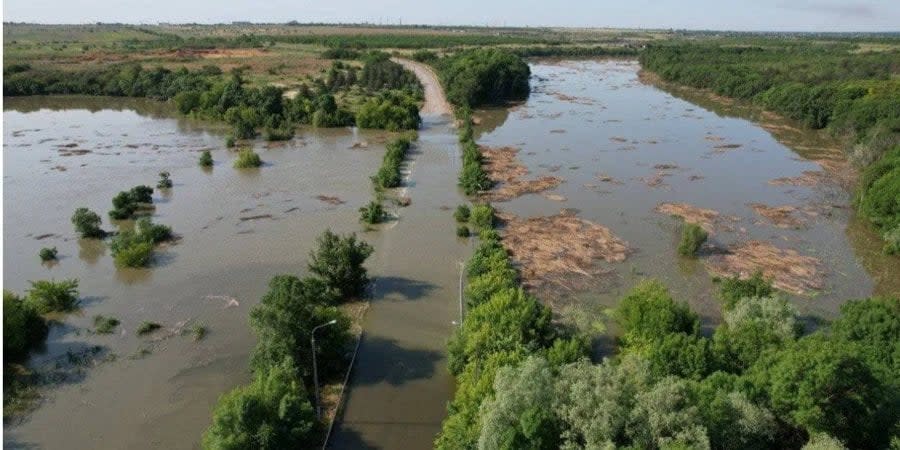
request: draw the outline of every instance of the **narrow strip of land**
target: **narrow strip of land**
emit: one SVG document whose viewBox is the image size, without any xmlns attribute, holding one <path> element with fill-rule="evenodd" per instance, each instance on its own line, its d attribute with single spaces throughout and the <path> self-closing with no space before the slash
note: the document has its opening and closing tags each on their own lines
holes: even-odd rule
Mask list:
<svg viewBox="0 0 900 450">
<path fill-rule="evenodd" d="M 446 97 L 436 73 L 428 66 L 422 63 L 402 58 L 392 58 L 393 61 L 402 65 L 408 70 L 412 71 L 418 78 L 424 89 L 425 101 L 419 112 L 424 115 L 452 115 L 452 108 Z"/>
</svg>

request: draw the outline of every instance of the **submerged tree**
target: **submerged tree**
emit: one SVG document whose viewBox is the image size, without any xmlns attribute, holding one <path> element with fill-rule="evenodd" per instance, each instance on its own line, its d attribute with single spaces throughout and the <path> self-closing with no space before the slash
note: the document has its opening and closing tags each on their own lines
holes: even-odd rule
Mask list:
<svg viewBox="0 0 900 450">
<path fill-rule="evenodd" d="M 317 249 L 311 252 L 308 266 L 310 271 L 323 279 L 330 289 L 334 290 L 343 300 L 363 296 L 369 283 L 366 268 L 362 265 L 373 252 L 372 246 L 363 241 L 358 241 L 355 234 L 340 236 L 328 230 L 317 239 Z"/>
</svg>

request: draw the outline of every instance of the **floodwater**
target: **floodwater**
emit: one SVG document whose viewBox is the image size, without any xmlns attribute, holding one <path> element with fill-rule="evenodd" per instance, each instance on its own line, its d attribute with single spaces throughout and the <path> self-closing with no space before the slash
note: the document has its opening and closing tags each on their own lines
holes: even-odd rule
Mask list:
<svg viewBox="0 0 900 450">
<path fill-rule="evenodd" d="M 60 378 L 46 390 L 43 402 L 21 422 L 7 425 L 3 440 L 8 447 L 71 448 L 196 448 L 218 395 L 249 380 L 248 359 L 255 342 L 247 315 L 275 273 L 303 274 L 315 237 L 328 228 L 341 232 L 361 231 L 357 209 L 372 198 L 370 179 L 380 165 L 386 133 L 345 130 L 303 130 L 293 141 L 278 145 L 256 144 L 265 166 L 252 170 L 232 169 L 233 153 L 221 147 L 227 129 L 175 117 L 166 106 L 156 102 L 102 98 L 6 98 L 4 114 L 4 287 L 22 293 L 30 280 L 79 278 L 83 308 L 52 327 L 46 350 L 33 356 L 31 364 Z M 483 145 L 520 147 L 519 158 L 535 176 L 553 174 L 566 180 L 547 197 L 532 193 L 495 206 L 523 217 L 554 215 L 564 207 L 606 227 L 635 249 L 624 262 L 607 264 L 613 273 L 598 278 L 587 291 L 546 291 L 539 294 L 564 298 L 557 311 L 581 327 L 602 327 L 604 311 L 641 278 L 657 277 L 712 323 L 719 317 L 714 285 L 701 260 L 686 260 L 675 255 L 678 226 L 673 218 L 653 211 L 660 202 L 684 202 L 736 218 L 731 231 L 716 231 L 712 241 L 721 248 L 755 238 L 822 260 L 824 288 L 815 295 L 790 298 L 805 315 L 832 317 L 845 299 L 900 292 L 897 261 L 880 255 L 877 237 L 853 216 L 849 193 L 828 179 L 814 186 L 774 186 L 768 180 L 822 170 L 737 110 L 727 110 L 639 82 L 633 61 L 533 63 L 533 92 L 527 102 L 514 108 L 479 111 L 478 139 Z M 452 208 L 462 201 L 455 183 L 460 161 L 454 130 L 446 120 L 428 117 L 407 166 L 405 193 L 413 203 L 394 211 L 400 219 L 361 235 L 377 249 L 368 266 L 377 281 L 344 409 L 331 440 L 331 448 L 430 448 L 454 386 L 446 368 L 445 343 L 458 317 L 458 269 L 471 250 L 471 242 L 455 238 Z M 150 269 L 117 269 L 104 243 L 76 238 L 69 219 L 76 207 L 87 206 L 104 216 L 104 228 L 114 228 L 106 217 L 112 196 L 137 184 L 153 185 L 160 171 L 169 171 L 176 186 L 168 192 L 155 192 L 154 220 L 171 226 L 181 239 L 160 249 Z M 774 227 L 755 214 L 748 204 L 807 206 L 816 212 L 799 229 Z M 114 335 L 92 335 L 92 319 L 98 314 L 116 317 L 123 323 Z M 137 338 L 133 330 L 144 320 L 160 322 L 165 329 L 147 338 Z M 38 250 L 56 245 L 61 259 L 53 265 L 40 264 Z M 180 332 L 198 323 L 208 327 L 209 335 L 199 342 Z M 196 160 L 203 149 L 210 149 L 216 164 L 210 171 L 199 168 Z M 676 165 L 650 187 L 658 164 Z M 315 197 L 335 196 L 345 203 L 330 204 Z M 598 173 L 614 178 L 618 183 L 598 182 Z"/>
<path fill-rule="evenodd" d="M 572 292 L 553 284 L 540 294 L 547 298 L 562 298 L 557 309 L 580 326 L 604 328 L 597 318 L 641 278 L 659 278 L 678 299 L 686 301 L 711 324 L 720 317 L 712 276 L 704 269 L 704 256 L 692 261 L 675 254 L 679 236 L 677 220 L 653 210 L 662 202 L 681 202 L 718 211 L 729 224 L 728 230 L 716 230 L 710 242 L 723 249 L 748 240 L 759 240 L 821 260 L 824 277 L 823 288 L 812 295 L 791 297 L 801 313 L 810 317 L 833 317 L 846 299 L 899 292 L 900 265 L 879 254 L 878 238 L 853 216 L 849 193 L 828 177 L 813 186 L 779 186 L 768 183 L 774 178 L 799 176 L 806 171 L 823 171 L 819 164 L 803 158 L 822 143 L 822 135 L 814 133 L 791 137 L 790 143 L 807 151 L 795 152 L 749 118 L 749 110 L 716 108 L 711 103 L 699 105 L 639 81 L 639 63 L 626 61 L 548 61 L 532 64 L 532 94 L 525 103 L 509 109 L 480 111 L 480 145 L 518 147 L 518 158 L 530 171 L 529 178 L 552 174 L 566 180 L 555 189 L 494 204 L 503 211 L 522 217 L 549 216 L 569 207 L 580 217 L 605 226 L 635 249 L 624 262 L 605 264 L 611 273 L 594 280 L 588 292 Z M 750 203 L 797 207 L 802 226 L 778 228 L 751 210 Z"/>
<path fill-rule="evenodd" d="M 370 177 L 381 163 L 385 133 L 343 130 L 306 130 L 291 142 L 267 148 L 264 142 L 255 146 L 265 164 L 260 169 L 236 170 L 231 165 L 235 154 L 223 148 L 225 129 L 177 118 L 158 102 L 103 98 L 6 99 L 4 114 L 4 288 L 23 293 L 29 280 L 78 278 L 83 308 L 51 329 L 46 351 L 32 357 L 32 365 L 65 376 L 45 392 L 46 400 L 21 423 L 6 427 L 4 441 L 7 447 L 74 448 L 194 448 L 208 424 L 212 407 L 220 394 L 249 380 L 248 357 L 256 341 L 248 325 L 248 312 L 262 295 L 271 276 L 284 273 L 303 275 L 316 236 L 329 227 L 337 232 L 361 232 L 357 209 L 372 198 Z M 139 184 L 154 185 L 162 170 L 170 172 L 175 185 L 168 193 L 154 192 L 154 221 L 172 226 L 180 240 L 157 251 L 152 267 L 144 269 L 116 269 L 104 242 L 77 239 L 69 219 L 76 207 L 86 206 L 104 216 L 104 229 L 114 229 L 106 216 L 113 194 Z M 114 335 L 91 334 L 94 315 L 116 316 L 122 323 Z M 165 329 L 146 338 L 138 338 L 133 330 L 144 320 L 162 323 Z M 42 246 L 59 248 L 59 263 L 43 266 L 36 255 Z M 178 332 L 195 324 L 205 325 L 210 333 L 200 342 Z M 201 169 L 196 162 L 203 149 L 210 149 L 216 165 L 210 170 Z M 101 350 L 72 368 L 66 352 L 79 355 L 98 345 Z M 316 199 L 320 195 L 339 197 L 344 204 L 334 205 Z M 380 249 L 379 232 L 362 235 Z M 354 142 L 369 142 L 368 148 L 351 148 Z M 91 153 L 62 156 L 80 148 Z M 379 268 L 374 263 L 369 267 L 377 276 Z"/>
</svg>

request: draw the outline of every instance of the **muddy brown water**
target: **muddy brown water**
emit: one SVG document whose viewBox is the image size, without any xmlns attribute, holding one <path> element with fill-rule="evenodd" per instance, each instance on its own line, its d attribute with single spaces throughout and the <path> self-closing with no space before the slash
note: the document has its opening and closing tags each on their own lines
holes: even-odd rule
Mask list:
<svg viewBox="0 0 900 450">
<path fill-rule="evenodd" d="M 768 182 L 774 178 L 799 176 L 805 171 L 823 171 L 819 165 L 804 158 L 835 142 L 819 133 L 801 132 L 790 124 L 791 136 L 775 136 L 754 121 L 760 111 L 734 104 L 723 106 L 684 91 L 668 92 L 638 80 L 639 63 L 627 61 L 545 61 L 532 64 L 532 93 L 526 102 L 508 109 L 479 111 L 480 145 L 519 147 L 518 159 L 531 171 L 527 179 L 551 174 L 565 180 L 558 188 L 496 204 L 499 208 L 521 217 L 548 216 L 573 207 L 579 217 L 605 225 L 636 250 L 624 262 L 604 264 L 613 273 L 590 281 L 593 286 L 588 292 L 574 292 L 553 284 L 542 292 L 547 298 L 560 297 L 557 309 L 581 326 L 606 329 L 598 317 L 641 278 L 654 277 L 666 284 L 678 299 L 686 301 L 711 324 L 721 317 L 711 276 L 704 268 L 704 256 L 694 261 L 677 256 L 678 228 L 677 220 L 653 210 L 661 202 L 680 202 L 715 210 L 731 221 L 731 231 L 717 231 L 710 239 L 718 248 L 758 239 L 822 260 L 824 288 L 809 297 L 791 296 L 791 300 L 806 317 L 833 317 L 846 299 L 900 293 L 900 263 L 881 254 L 877 236 L 853 214 L 850 194 L 829 176 L 815 186 L 777 186 Z M 816 212 L 815 217 L 796 212 L 804 225 L 796 229 L 776 227 L 752 211 L 754 202 L 774 207 L 788 205 Z"/>
<path fill-rule="evenodd" d="M 234 154 L 221 147 L 226 129 L 178 118 L 157 102 L 101 98 L 6 98 L 4 114 L 4 287 L 23 292 L 29 280 L 79 278 L 84 308 L 53 327 L 46 349 L 33 357 L 31 364 L 51 371 L 62 365 L 67 375 L 45 390 L 44 401 L 22 421 L 7 425 L 3 440 L 8 447 L 71 448 L 196 448 L 218 395 L 250 379 L 246 362 L 255 342 L 246 317 L 275 273 L 303 274 L 308 253 L 320 231 L 360 232 L 357 209 L 371 199 L 370 177 L 381 163 L 385 133 L 344 130 L 303 130 L 294 140 L 278 146 L 255 145 L 266 165 L 257 170 L 233 170 Z M 821 259 L 826 270 L 825 288 L 813 297 L 790 297 L 805 315 L 832 317 L 845 299 L 900 292 L 897 262 L 880 254 L 878 236 L 853 216 L 847 192 L 838 185 L 774 186 L 767 181 L 820 169 L 753 122 L 740 110 L 726 110 L 640 83 L 636 62 L 533 63 L 533 94 L 517 108 L 480 111 L 479 140 L 481 144 L 522 148 L 518 156 L 535 177 L 550 173 L 566 180 L 546 196 L 527 195 L 496 205 L 521 217 L 552 215 L 564 208 L 576 208 L 578 216 L 604 225 L 636 249 L 624 262 L 607 264 L 614 273 L 597 279 L 586 293 L 555 289 L 560 314 L 588 330 L 604 330 L 605 310 L 640 278 L 656 276 L 712 323 L 720 316 L 711 278 L 701 263 L 676 256 L 677 222 L 653 210 L 661 201 L 684 202 L 739 217 L 738 230 L 714 234 L 716 244 L 728 245 L 750 239 L 765 240 Z M 444 119 L 427 118 L 408 166 L 406 193 L 413 204 L 395 211 L 401 219 L 362 236 L 377 248 L 369 266 L 377 280 L 374 299 L 364 322 L 365 333 L 344 411 L 332 440 L 332 448 L 430 448 L 454 387 L 445 362 L 445 344 L 457 317 L 457 264 L 471 252 L 470 243 L 456 239 L 450 209 L 462 200 L 455 185 L 460 161 L 454 131 Z M 155 192 L 154 220 L 170 225 L 182 239 L 158 252 L 152 268 L 116 269 L 105 244 L 77 239 L 68 220 L 76 206 L 88 206 L 105 217 L 113 194 L 138 184 L 154 184 L 160 171 L 169 171 L 176 186 L 168 193 Z M 807 219 L 804 229 L 782 229 L 760 221 L 749 205 L 830 205 L 829 213 Z M 123 323 L 114 335 L 92 335 L 92 319 L 97 313 L 117 317 Z M 143 320 L 159 321 L 165 329 L 149 338 L 136 338 L 134 330 Z M 59 361 L 95 346 L 102 350 L 74 369 Z M 645 183 L 660 163 L 678 166 L 654 188 Z M 51 245 L 59 248 L 60 262 L 42 266 L 36 252 Z M 198 342 L 178 331 L 199 323 L 209 328 L 209 336 Z M 209 172 L 196 166 L 200 151 L 210 149 L 216 164 Z M 597 174 L 613 177 L 622 184 L 598 182 Z M 316 197 L 337 197 L 346 203 L 331 204 Z M 368 148 L 350 148 L 359 140 L 371 143 Z"/>
</svg>

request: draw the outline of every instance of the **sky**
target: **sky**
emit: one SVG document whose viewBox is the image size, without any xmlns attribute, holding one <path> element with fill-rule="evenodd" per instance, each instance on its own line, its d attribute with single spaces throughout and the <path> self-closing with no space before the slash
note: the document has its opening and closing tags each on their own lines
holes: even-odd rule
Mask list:
<svg viewBox="0 0 900 450">
<path fill-rule="evenodd" d="M 233 21 L 269 22 L 320 22 L 453 25 L 603 27 L 628 28 L 660 28 L 753 31 L 889 31 L 900 32 L 900 0 L 529 0 L 455 0 L 438 2 L 423 0 L 256 0 L 3 0 L 3 21 L 49 23 L 85 23 L 104 22 L 147 23 L 168 22 L 225 23 Z"/>
</svg>

